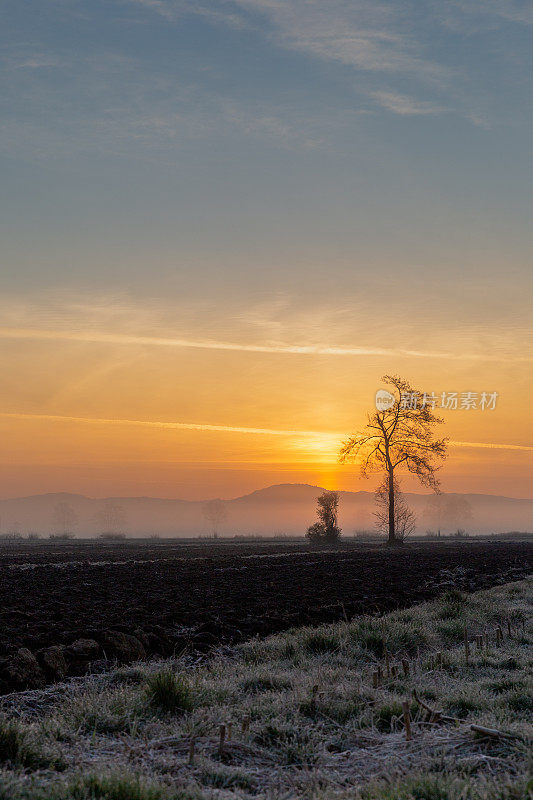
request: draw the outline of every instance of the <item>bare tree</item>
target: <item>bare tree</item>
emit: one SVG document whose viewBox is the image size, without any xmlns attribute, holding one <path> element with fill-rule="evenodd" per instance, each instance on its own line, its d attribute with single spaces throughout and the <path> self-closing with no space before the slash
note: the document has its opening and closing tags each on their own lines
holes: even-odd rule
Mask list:
<svg viewBox="0 0 533 800">
<path fill-rule="evenodd" d="M 402 492 L 401 493 L 399 482 L 395 478 L 394 485 L 394 491 L 395 535 L 397 540 L 402 542 L 414 533 L 416 529 L 416 517 L 414 513 L 408 505 Z M 389 498 L 389 485 L 386 475 L 376 491 L 375 497 L 376 503 L 376 511 L 374 515 L 376 519 L 377 527 L 380 532 L 388 532 Z"/>
<path fill-rule="evenodd" d="M 428 498 L 424 512 L 424 516 L 430 524 L 432 528 L 436 528 L 438 537 L 442 530 L 455 530 L 471 520 L 473 515 L 471 506 L 466 498 L 456 495 L 443 493 L 439 493 Z"/>
<path fill-rule="evenodd" d="M 338 492 L 332 491 L 324 491 L 317 499 L 317 512 L 318 522 L 310 526 L 307 531 L 306 536 L 312 541 L 334 542 L 338 540 L 342 531 L 338 526 L 338 512 L 339 496 Z"/>
<path fill-rule="evenodd" d="M 203 512 L 204 516 L 212 528 L 213 537 L 216 538 L 218 535 L 220 526 L 226 521 L 228 514 L 226 504 L 222 499 L 213 499 L 203 504 Z"/>
<path fill-rule="evenodd" d="M 72 506 L 67 501 L 60 501 L 55 506 L 52 519 L 52 524 L 56 533 L 62 535 L 60 536 L 73 538 L 78 522 L 78 516 Z"/>
<path fill-rule="evenodd" d="M 421 484 L 438 491 L 438 481 L 436 475 L 439 461 L 446 457 L 447 439 L 434 439 L 433 428 L 443 421 L 433 413 L 431 397 L 413 389 L 407 381 L 397 376 L 386 376 L 382 379 L 391 390 L 388 394 L 390 402 L 369 415 L 366 427 L 343 443 L 339 457 L 341 462 L 359 461 L 363 477 L 376 472 L 381 472 L 386 476 L 388 487 L 388 542 L 392 545 L 399 543 L 396 533 L 395 499 L 394 482 L 398 469 L 406 469 L 417 476 Z"/>
<path fill-rule="evenodd" d="M 116 534 L 123 533 L 126 526 L 126 516 L 122 506 L 112 499 L 106 499 L 95 516 L 95 520 L 101 530 L 101 533 L 108 534 Z"/>
</svg>

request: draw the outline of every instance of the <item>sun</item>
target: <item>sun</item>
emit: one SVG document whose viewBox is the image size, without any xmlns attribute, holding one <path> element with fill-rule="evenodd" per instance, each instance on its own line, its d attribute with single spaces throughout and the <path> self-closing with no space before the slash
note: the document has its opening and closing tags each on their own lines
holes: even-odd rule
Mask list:
<svg viewBox="0 0 533 800">
<path fill-rule="evenodd" d="M 300 453 L 305 453 L 305 460 L 316 463 L 336 464 L 338 459 L 338 455 L 342 439 L 338 434 L 318 434 L 308 435 L 292 439 L 289 443 L 289 448 Z"/>
</svg>

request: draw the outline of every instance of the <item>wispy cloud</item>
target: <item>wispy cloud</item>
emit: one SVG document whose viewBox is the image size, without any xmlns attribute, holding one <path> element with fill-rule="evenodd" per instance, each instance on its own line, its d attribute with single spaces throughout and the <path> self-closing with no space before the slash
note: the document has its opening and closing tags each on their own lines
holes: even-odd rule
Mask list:
<svg viewBox="0 0 533 800">
<path fill-rule="evenodd" d="M 130 4 L 150 9 L 169 19 L 178 19 L 185 14 L 201 15 L 215 22 L 241 27 L 253 26 L 261 29 L 281 46 L 326 60 L 335 61 L 363 70 L 415 74 L 418 79 L 440 80 L 452 72 L 448 67 L 424 56 L 420 43 L 400 29 L 404 10 L 393 3 L 382 0 L 354 0 L 348 3 L 343 0 L 331 0 L 327 3 L 316 0 L 233 0 L 232 6 L 209 0 L 194 3 L 189 0 L 127 0 Z M 258 16 L 266 20 L 267 26 L 258 22 Z"/>
<path fill-rule="evenodd" d="M 449 73 L 449 68 L 425 58 L 418 43 L 410 36 L 404 34 L 399 23 L 403 12 L 397 5 L 379 0 L 355 0 L 349 3 L 337 0 L 328 3 L 305 0 L 236 0 L 236 4 L 247 11 L 263 14 L 272 24 L 272 33 L 283 46 L 301 51 L 325 60 L 337 61 L 359 69 L 380 72 L 416 73 L 418 78 L 438 79 Z"/>
<path fill-rule="evenodd" d="M 212 432 L 288 437 L 298 437 L 312 440 L 316 444 L 332 446 L 338 439 L 339 446 L 346 432 L 311 431 L 307 430 L 290 430 L 260 427 L 232 426 L 206 423 L 127 419 L 115 418 L 98 418 L 60 415 L 24 413 L 0 412 L 0 417 L 6 419 L 31 420 L 39 420 L 47 422 L 70 423 L 104 426 L 109 425 L 139 427 L 173 430 L 186 430 Z M 451 447 L 511 450 L 520 451 L 533 451 L 533 446 L 499 443 L 449 441 Z"/>
<path fill-rule="evenodd" d="M 521 0 L 454 0 L 454 2 L 442 2 L 442 0 L 432 0 L 433 12 L 445 24 L 452 29 L 460 31 L 466 34 L 485 29 L 495 29 L 502 21 L 521 25 L 533 25 L 533 7 L 530 2 Z"/>
<path fill-rule="evenodd" d="M 356 346 L 336 346 L 327 344 L 269 343 L 246 343 L 222 341 L 210 339 L 193 339 L 174 337 L 148 336 L 99 331 L 59 330 L 22 328 L 0 328 L 0 338 L 7 339 L 78 342 L 99 344 L 144 346 L 185 349 L 194 349 L 288 355 L 321 356 L 351 356 L 355 357 L 376 356 L 391 358 L 403 357 L 460 361 L 510 360 L 508 356 L 498 355 L 490 356 L 485 353 L 476 353 L 437 351 L 428 351 L 405 348 L 387 348 Z M 531 363 L 533 358 L 526 356 L 518 356 L 512 360 Z"/>
<path fill-rule="evenodd" d="M 167 19 L 175 19 L 178 14 L 178 9 L 175 3 L 169 2 L 166 0 L 127 0 L 131 4 L 153 11 Z"/>
<path fill-rule="evenodd" d="M 186 14 L 201 14 L 213 22 L 259 30 L 277 46 L 325 61 L 334 62 L 351 67 L 358 76 L 358 90 L 365 94 L 365 81 L 386 76 L 389 84 L 394 77 L 403 88 L 406 78 L 410 83 L 410 94 L 385 88 L 373 92 L 374 100 L 383 108 L 393 113 L 408 116 L 426 116 L 453 111 L 478 127 L 490 127 L 484 116 L 478 109 L 479 101 L 464 72 L 466 65 L 460 66 L 446 55 L 453 47 L 441 50 L 438 57 L 433 43 L 442 35 L 464 37 L 476 32 L 497 30 L 508 23 L 523 25 L 533 24 L 533 11 L 530 5 L 516 0 L 501 2 L 497 0 L 431 0 L 424 9 L 424 27 L 418 25 L 418 9 L 407 2 L 393 2 L 389 0 L 331 0 L 326 3 L 321 0 L 234 0 L 231 4 L 208 0 L 196 3 L 189 0 L 128 0 L 132 3 L 151 8 L 167 18 L 177 19 Z M 431 87 L 437 96 L 437 102 L 418 98 L 418 89 Z M 501 58 L 510 58 L 509 48 L 501 47 Z M 489 49 L 494 50 L 494 44 L 489 42 Z"/>
<path fill-rule="evenodd" d="M 451 440 L 448 444 L 453 447 L 463 448 L 484 449 L 497 449 L 523 451 L 533 451 L 533 446 L 511 444 L 470 442 L 455 441 Z"/>
<path fill-rule="evenodd" d="M 444 107 L 427 101 L 416 100 L 408 96 L 394 92 L 382 91 L 376 91 L 369 94 L 377 104 L 386 109 L 402 116 L 434 115 L 444 113 L 448 110 Z"/>
<path fill-rule="evenodd" d="M 83 424 L 129 426 L 176 430 L 186 430 L 229 433 L 282 436 L 290 437 L 298 436 L 321 437 L 324 433 L 315 431 L 283 430 L 269 428 L 232 426 L 216 424 L 185 422 L 137 420 L 110 418 L 94 418 L 58 415 L 0 412 L 0 417 L 5 418 L 28 420 L 34 419 L 50 422 L 78 423 Z"/>
<path fill-rule="evenodd" d="M 200 16 L 216 24 L 221 23 L 239 29 L 247 27 L 247 22 L 241 14 L 236 13 L 228 8 L 213 7 L 213 4 L 203 4 L 197 0 L 124 0 L 130 4 L 138 6 L 155 12 L 167 20 L 176 20 L 180 18 L 185 14 L 192 14 Z"/>
</svg>

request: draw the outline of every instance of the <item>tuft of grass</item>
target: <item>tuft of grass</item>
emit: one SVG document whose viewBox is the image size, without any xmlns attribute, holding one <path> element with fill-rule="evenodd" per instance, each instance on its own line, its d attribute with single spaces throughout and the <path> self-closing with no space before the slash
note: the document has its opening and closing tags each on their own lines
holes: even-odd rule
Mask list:
<svg viewBox="0 0 533 800">
<path fill-rule="evenodd" d="M 388 733 L 403 726 L 403 710 L 401 702 L 397 701 L 392 701 L 383 705 L 375 712 L 374 723 L 379 732 Z M 410 713 L 413 718 L 417 712 L 417 706 L 413 702 L 410 706 Z"/>
<path fill-rule="evenodd" d="M 170 670 L 162 670 L 149 676 L 146 682 L 146 691 L 149 703 L 152 708 L 171 714 L 181 714 L 191 711 L 195 706 L 193 691 L 185 677 Z"/>
<path fill-rule="evenodd" d="M 69 796 L 73 800 L 170 800 L 170 795 L 167 788 L 136 776 L 124 776 L 118 775 L 98 776 L 92 775 L 81 779 L 70 787 Z M 172 794 L 172 800 L 178 797 L 176 794 Z M 185 800 L 185 794 L 181 795 Z"/>
<path fill-rule="evenodd" d="M 518 681 L 510 679 L 503 679 L 499 680 L 486 683 L 486 688 L 491 692 L 498 695 L 510 691 L 519 689 L 522 686 L 521 681 Z"/>
<path fill-rule="evenodd" d="M 113 671 L 109 676 L 109 685 L 141 685 L 146 679 L 146 672 L 142 669 L 138 667 L 125 667 Z"/>
<path fill-rule="evenodd" d="M 302 644 L 305 651 L 310 654 L 322 654 L 335 652 L 340 649 L 340 640 L 335 634 L 324 631 L 317 631 L 308 634 L 303 640 Z"/>
<path fill-rule="evenodd" d="M 379 659 L 383 659 L 386 649 L 391 655 L 400 654 L 413 655 L 421 648 L 427 644 L 427 637 L 421 629 L 413 624 L 403 624 L 397 620 L 380 620 L 365 619 L 351 628 L 350 633 L 353 642 L 361 647 L 373 656 Z"/>
<path fill-rule="evenodd" d="M 100 691 L 93 689 L 87 691 L 74 698 L 65 706 L 62 719 L 79 734 L 96 733 L 111 735 L 124 732 L 131 734 L 135 732 L 140 722 L 140 706 L 138 694 L 128 687 Z"/>
<path fill-rule="evenodd" d="M 445 710 L 451 715 L 462 719 L 468 717 L 468 715 L 475 711 L 479 711 L 480 706 L 472 698 L 465 695 L 456 695 L 447 699 L 445 703 Z"/>
<path fill-rule="evenodd" d="M 511 671 L 517 670 L 521 668 L 521 664 L 515 657 L 510 657 L 505 659 L 498 663 L 498 668 Z"/>
<path fill-rule="evenodd" d="M 374 784 L 363 789 L 360 795 L 361 800 L 528 800 L 532 797 L 533 785 L 532 781 L 527 784 L 520 780 L 505 783 L 501 781 L 491 786 L 483 785 L 478 788 L 469 781 L 456 780 L 448 776 L 431 776 L 425 775 L 401 780 L 392 784 Z"/>
<path fill-rule="evenodd" d="M 446 621 L 437 626 L 437 630 L 440 635 L 446 644 L 457 644 L 463 641 L 464 637 L 464 625 L 460 620 L 447 618 Z"/>
<path fill-rule="evenodd" d="M 513 711 L 521 713 L 526 713 L 530 719 L 533 712 L 533 695 L 522 692 L 516 692 L 501 701 Z"/>
<path fill-rule="evenodd" d="M 60 769 L 64 766 L 61 760 L 47 755 L 37 743 L 33 741 L 27 728 L 15 720 L 0 718 L 0 763 L 11 767 L 32 769 L 51 768 Z"/>
<path fill-rule="evenodd" d="M 308 731 L 304 729 L 300 729 L 285 725 L 277 725 L 273 723 L 267 725 L 255 735 L 256 743 L 266 748 L 273 749 L 282 763 L 286 765 L 311 765 L 316 763 L 318 757 Z"/>
<path fill-rule="evenodd" d="M 281 691 L 290 690 L 293 684 L 289 681 L 280 679 L 267 675 L 264 676 L 259 676 L 246 679 L 240 684 L 244 693 L 253 694 L 271 691 Z"/>
<path fill-rule="evenodd" d="M 361 796 L 363 800 L 452 800 L 452 795 L 446 785 L 446 781 L 438 777 L 423 777 L 408 781 L 393 786 L 388 786 L 380 788 L 369 788 L 364 790 Z"/>
<path fill-rule="evenodd" d="M 280 653 L 280 657 L 289 660 L 293 660 L 297 655 L 297 649 L 293 642 L 287 641 L 289 642 L 284 643 L 281 649 Z"/>
<path fill-rule="evenodd" d="M 221 767 L 216 770 L 212 770 L 204 769 L 199 777 L 203 785 L 218 789 L 224 789 L 228 790 L 235 789 L 240 789 L 252 794 L 257 791 L 257 780 L 243 772 L 235 769 Z"/>
<path fill-rule="evenodd" d="M 385 641 L 383 635 L 372 629 L 365 630 L 362 626 L 361 630 L 354 633 L 354 638 L 360 642 L 360 644 L 374 656 L 379 659 L 384 658 L 385 648 Z"/>
</svg>

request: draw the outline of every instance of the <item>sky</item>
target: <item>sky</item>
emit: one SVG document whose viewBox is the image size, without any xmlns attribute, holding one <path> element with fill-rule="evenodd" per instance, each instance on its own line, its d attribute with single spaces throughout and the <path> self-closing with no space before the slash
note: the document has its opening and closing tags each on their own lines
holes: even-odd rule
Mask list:
<svg viewBox="0 0 533 800">
<path fill-rule="evenodd" d="M 338 443 L 363 425 L 384 373 L 399 374 L 427 392 L 498 392 L 496 408 L 445 410 L 443 431 L 453 443 L 441 477 L 444 490 L 533 497 L 532 171 L 533 4 L 516 0 L 371 0 L 4 0 L 0 9 L 0 129 L 2 273 L 0 308 L 0 496 L 69 491 L 96 496 L 231 497 L 277 482 L 307 482 L 332 488 L 373 489 L 355 467 L 337 464 Z M 416 491 L 416 481 L 406 475 L 404 486 Z"/>
</svg>

